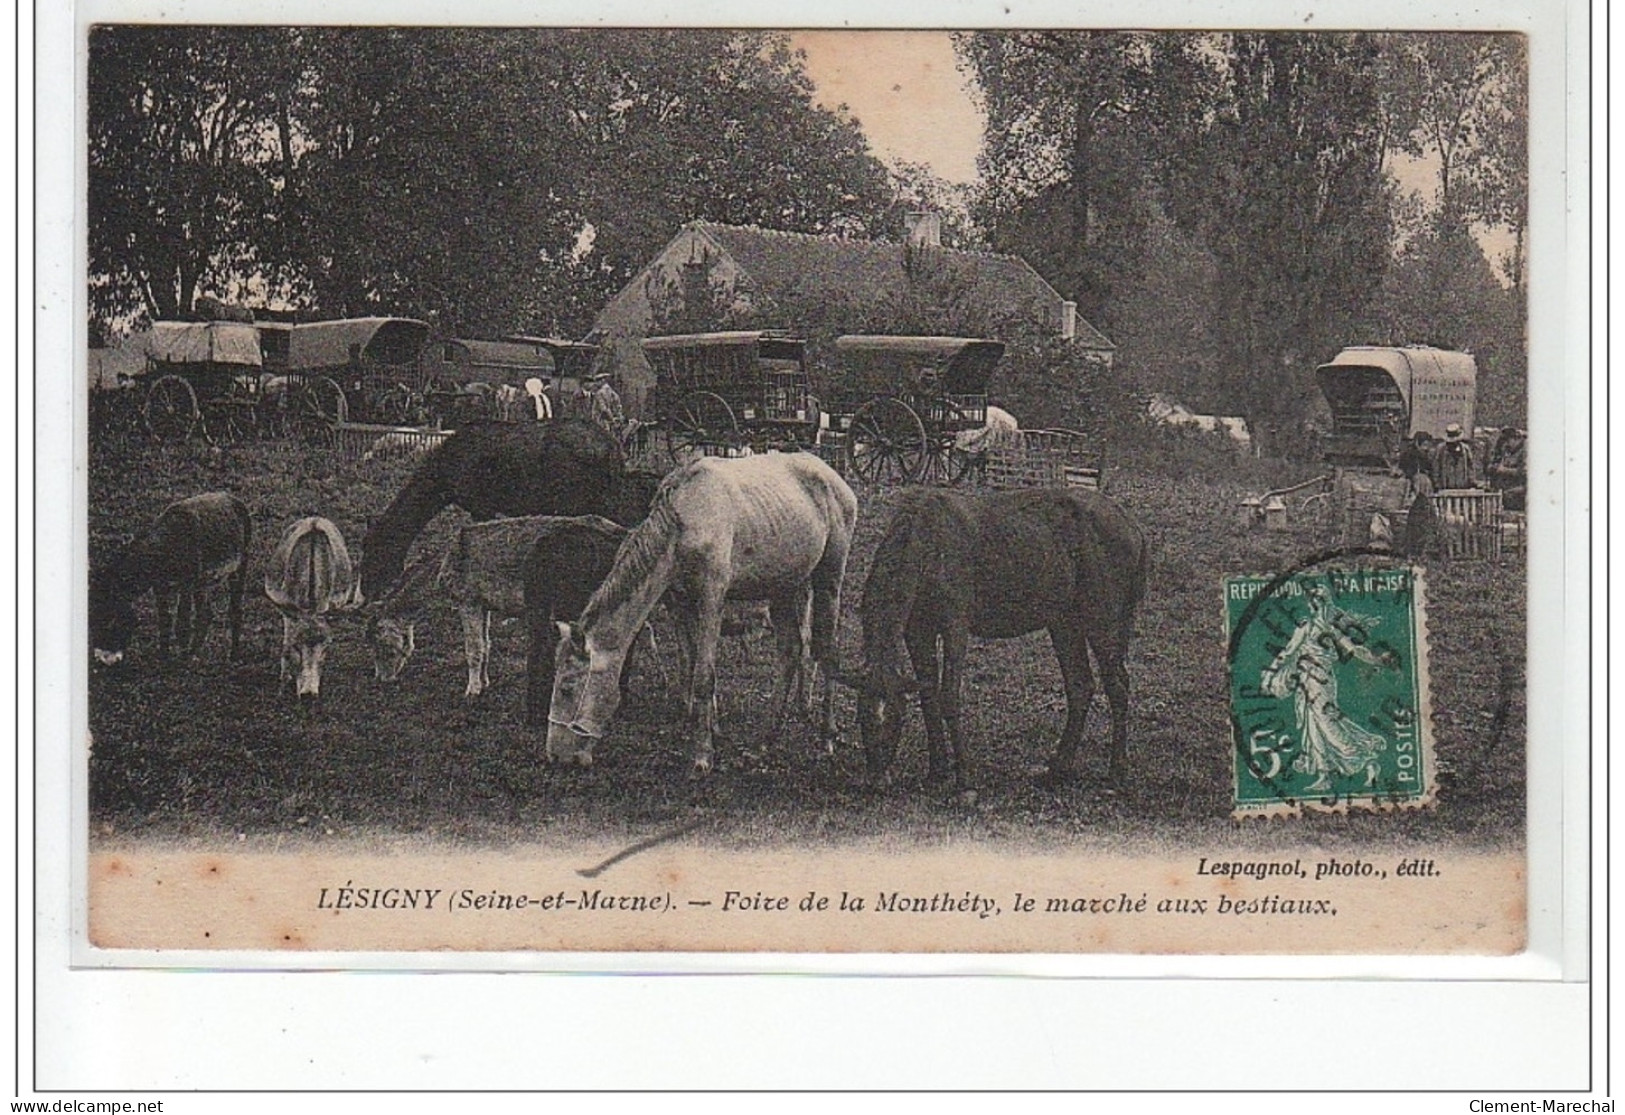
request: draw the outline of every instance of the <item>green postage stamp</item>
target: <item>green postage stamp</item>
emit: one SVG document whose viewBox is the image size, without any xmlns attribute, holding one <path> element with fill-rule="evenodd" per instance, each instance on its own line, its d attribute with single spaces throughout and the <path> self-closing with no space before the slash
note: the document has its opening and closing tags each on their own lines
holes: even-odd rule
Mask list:
<svg viewBox="0 0 1625 1115">
<path fill-rule="evenodd" d="M 1270 576 L 1237 576 L 1224 579 L 1232 731 L 1234 817 L 1294 815 L 1304 810 L 1335 811 L 1420 807 L 1431 803 L 1436 787 L 1427 673 L 1427 637 L 1422 576 L 1417 568 L 1323 569 Z"/>
</svg>

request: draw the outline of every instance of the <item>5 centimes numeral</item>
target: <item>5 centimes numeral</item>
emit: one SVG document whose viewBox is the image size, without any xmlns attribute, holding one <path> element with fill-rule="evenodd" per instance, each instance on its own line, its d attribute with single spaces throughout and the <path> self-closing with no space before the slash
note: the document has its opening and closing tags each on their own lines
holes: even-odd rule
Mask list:
<svg viewBox="0 0 1625 1115">
<path fill-rule="evenodd" d="M 1295 815 L 1304 810 L 1393 809 L 1431 804 L 1436 790 L 1429 699 L 1423 578 L 1416 567 L 1306 570 L 1273 576 L 1237 576 L 1224 579 L 1224 611 L 1229 651 L 1234 816 Z"/>
</svg>

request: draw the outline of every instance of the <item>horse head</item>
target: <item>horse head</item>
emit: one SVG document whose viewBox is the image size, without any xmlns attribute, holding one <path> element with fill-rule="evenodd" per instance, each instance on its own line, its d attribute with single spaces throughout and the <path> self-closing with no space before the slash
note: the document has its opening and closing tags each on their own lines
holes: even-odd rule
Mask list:
<svg viewBox="0 0 1625 1115">
<path fill-rule="evenodd" d="M 594 654 L 579 626 L 561 621 L 558 626 L 560 638 L 555 654 L 554 686 L 550 702 L 546 754 L 549 761 L 575 762 L 583 766 L 591 766 L 593 747 L 603 736 L 619 704 L 621 695 L 617 669 L 602 652 Z"/>
<path fill-rule="evenodd" d="M 918 691 L 919 684 L 892 669 L 877 667 L 860 674 L 837 671 L 831 675 L 832 679 L 856 690 L 858 698 L 858 719 L 869 778 L 872 783 L 878 783 L 894 761 L 899 743 L 907 695 Z"/>
</svg>

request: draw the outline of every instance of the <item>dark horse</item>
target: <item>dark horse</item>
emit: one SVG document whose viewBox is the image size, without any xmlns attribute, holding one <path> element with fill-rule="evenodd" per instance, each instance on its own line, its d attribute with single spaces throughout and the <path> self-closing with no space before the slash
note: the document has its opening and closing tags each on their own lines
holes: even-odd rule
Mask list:
<svg viewBox="0 0 1625 1115">
<path fill-rule="evenodd" d="M 556 623 L 576 620 L 613 566 L 617 550 L 630 532 L 626 527 L 596 516 L 552 519 L 536 539 L 525 562 L 524 600 L 529 639 L 527 662 L 527 723 L 535 727 L 546 726 L 554 679 L 555 656 L 560 635 Z M 623 690 L 629 672 L 622 671 Z"/>
<path fill-rule="evenodd" d="M 1068 718 L 1045 780 L 1059 782 L 1078 776 L 1077 753 L 1095 683 L 1088 656 L 1093 651 L 1111 710 L 1110 774 L 1119 783 L 1127 774 L 1126 737 L 1129 687 L 1125 656 L 1135 610 L 1145 591 L 1149 560 L 1142 531 L 1120 508 L 1094 492 L 1068 489 L 1034 490 L 977 495 L 922 488 L 904 492 L 871 565 L 860 607 L 867 670 L 860 683 L 860 719 L 870 779 L 881 782 L 896 755 L 904 692 L 917 688 L 926 727 L 930 778 L 940 780 L 952 773 L 956 790 L 967 792 L 972 785 L 971 764 L 960 721 L 960 691 L 968 637 L 1010 638 L 1047 628 L 1064 676 Z M 900 659 L 904 644 L 913 663 L 914 682 L 906 681 Z"/>
<path fill-rule="evenodd" d="M 166 507 L 154 522 L 90 579 L 88 616 L 93 653 L 101 663 L 111 665 L 121 661 L 137 625 L 133 602 L 150 590 L 156 598 L 160 655 L 169 656 L 172 634 L 184 655 L 199 650 L 206 636 L 210 619 L 209 590 L 221 581 L 228 582 L 231 656 L 237 658 L 252 520 L 244 503 L 227 493 L 214 492 L 183 499 Z"/>
<path fill-rule="evenodd" d="M 364 599 L 376 600 L 400 579 L 411 544 L 427 524 L 444 508 L 455 503 L 478 521 L 504 516 L 600 514 L 617 520 L 629 513 L 617 505 L 622 498 L 623 452 L 614 437 L 594 423 L 580 418 L 544 422 L 468 424 L 428 454 L 391 505 L 364 537 L 359 586 Z"/>
</svg>

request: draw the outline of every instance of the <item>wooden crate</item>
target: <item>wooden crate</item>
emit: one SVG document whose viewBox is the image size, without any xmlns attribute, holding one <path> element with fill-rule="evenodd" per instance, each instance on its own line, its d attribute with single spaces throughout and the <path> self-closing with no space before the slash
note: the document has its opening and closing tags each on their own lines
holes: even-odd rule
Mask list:
<svg viewBox="0 0 1625 1115">
<path fill-rule="evenodd" d="M 1018 431 L 987 450 L 983 475 L 986 486 L 996 489 L 1043 487 L 1065 487 L 1098 490 L 1103 486 L 1104 450 L 1099 440 L 1078 431 L 1050 429 Z"/>
</svg>

